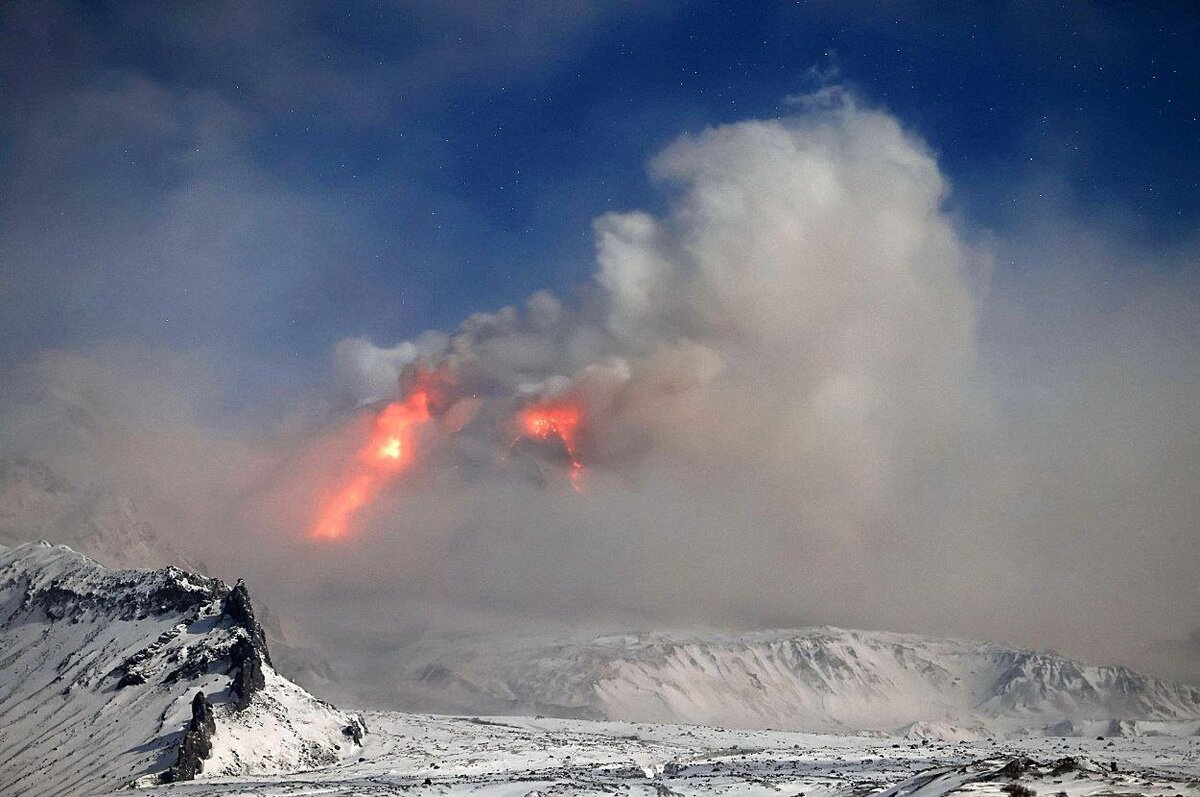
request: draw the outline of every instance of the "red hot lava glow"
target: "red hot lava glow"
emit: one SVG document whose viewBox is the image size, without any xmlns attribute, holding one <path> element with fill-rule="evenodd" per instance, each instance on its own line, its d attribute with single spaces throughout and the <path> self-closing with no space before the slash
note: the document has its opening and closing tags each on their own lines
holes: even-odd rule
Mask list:
<svg viewBox="0 0 1200 797">
<path fill-rule="evenodd" d="M 557 436 L 571 460 L 570 478 L 575 491 L 582 491 L 582 474 L 583 466 L 579 456 L 578 444 L 583 415 L 581 407 L 577 404 L 561 400 L 553 400 L 530 405 L 519 413 L 518 419 L 522 433 L 526 436 L 545 441 Z"/>
<path fill-rule="evenodd" d="M 373 500 L 379 490 L 390 478 L 411 466 L 415 457 L 415 439 L 417 430 L 430 420 L 428 397 L 424 390 L 417 390 L 405 400 L 390 403 L 373 419 L 370 439 L 358 452 L 356 468 L 344 484 L 323 503 L 310 533 L 313 539 L 340 539 L 348 533 L 351 518 L 356 511 Z"/>
</svg>

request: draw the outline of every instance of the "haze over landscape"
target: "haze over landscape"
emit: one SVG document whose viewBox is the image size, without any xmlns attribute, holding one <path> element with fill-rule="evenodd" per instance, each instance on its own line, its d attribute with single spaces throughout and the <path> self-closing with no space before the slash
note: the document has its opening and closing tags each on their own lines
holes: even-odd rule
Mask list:
<svg viewBox="0 0 1200 797">
<path fill-rule="evenodd" d="M 250 720 L 215 699 L 219 728 L 306 727 L 303 751 L 281 730 L 270 767 L 219 743 L 212 767 L 270 774 L 338 761 L 349 709 L 521 715 L 955 739 L 1196 733 L 1200 728 L 1200 488 L 1200 68 L 1192 54 L 1200 13 L 1187 5 L 859 3 L 427 3 L 402 1 L 358 4 L 7 3 L 0 14 L 0 464 L 0 539 L 13 667 L 76 672 L 91 641 L 58 630 L 54 648 L 22 636 L 26 623 L 74 618 L 128 653 L 113 679 L 169 677 L 129 710 L 186 724 L 191 691 L 230 690 L 212 668 L 246 669 L 244 644 L 254 644 L 270 705 Z M 93 589 L 110 578 L 134 595 L 147 577 L 170 604 L 97 604 Z M 0 716 L 30 718 L 42 695 L 0 689 Z M 160 766 L 115 740 L 111 778 Z M 248 584 L 258 615 L 245 613 L 212 578 Z M 1 744 L 26 783 L 48 761 Z M 100 791 L 101 772 L 62 758 L 55 768 Z M 380 713 L 394 734 L 450 732 Z M 85 700 L 70 715 L 102 728 L 109 710 Z M 101 569 L 167 567 L 197 575 L 126 576 Z"/>
</svg>

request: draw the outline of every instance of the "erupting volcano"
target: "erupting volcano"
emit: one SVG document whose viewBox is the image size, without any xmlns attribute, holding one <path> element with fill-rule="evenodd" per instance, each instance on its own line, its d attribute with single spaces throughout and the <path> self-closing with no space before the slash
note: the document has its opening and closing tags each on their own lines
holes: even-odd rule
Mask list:
<svg viewBox="0 0 1200 797">
<path fill-rule="evenodd" d="M 583 418 L 582 408 L 576 403 L 566 400 L 549 400 L 530 405 L 520 412 L 518 419 L 522 433 L 526 436 L 545 441 L 555 437 L 559 439 L 571 460 L 570 478 L 575 491 L 582 491 L 582 463 L 579 457 L 578 444 L 580 428 Z"/>
<path fill-rule="evenodd" d="M 382 409 L 373 421 L 369 440 L 359 451 L 354 472 L 346 482 L 322 504 L 310 534 L 313 539 L 337 539 L 345 536 L 354 513 L 374 498 L 380 488 L 391 478 L 411 465 L 415 457 L 415 439 L 417 430 L 430 420 L 428 396 L 425 390 L 418 390 L 403 401 L 392 402 Z"/>
</svg>

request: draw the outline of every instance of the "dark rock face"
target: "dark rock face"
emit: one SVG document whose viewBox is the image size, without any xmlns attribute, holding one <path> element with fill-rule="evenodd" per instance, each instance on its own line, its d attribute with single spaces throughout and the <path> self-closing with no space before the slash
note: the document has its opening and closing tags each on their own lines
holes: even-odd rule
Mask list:
<svg viewBox="0 0 1200 797">
<path fill-rule="evenodd" d="M 223 614 L 235 621 L 245 629 L 266 663 L 270 666 L 271 662 L 265 639 L 265 633 L 256 619 L 247 588 L 240 578 L 236 584 L 225 597 L 222 608 Z"/>
<path fill-rule="evenodd" d="M 231 663 L 229 672 L 233 674 L 230 690 L 234 697 L 234 705 L 237 710 L 243 710 L 249 705 L 254 694 L 265 686 L 265 679 L 262 668 L 263 660 L 260 650 L 255 644 L 245 637 L 236 641 L 230 650 L 229 655 Z"/>
<path fill-rule="evenodd" d="M 198 691 L 192 701 L 192 716 L 177 749 L 177 761 L 161 776 L 165 783 L 193 780 L 203 770 L 203 762 L 211 753 L 211 740 L 215 730 L 215 724 L 212 708 L 203 693 Z"/>
<path fill-rule="evenodd" d="M 190 680 L 200 676 L 207 672 L 213 662 L 217 660 L 219 654 L 214 651 L 202 648 L 189 649 L 186 657 L 179 666 L 167 674 L 164 680 L 165 683 L 173 683 L 183 680 Z"/>
<path fill-rule="evenodd" d="M 115 619 L 130 620 L 169 613 L 190 614 L 223 594 L 226 588 L 219 580 L 187 573 L 171 567 L 148 575 L 141 571 L 111 571 L 102 581 L 77 583 L 72 581 L 52 582 L 35 590 L 27 585 L 21 609 L 41 608 L 50 621 L 77 620 L 89 614 L 102 613 L 113 615 Z"/>
<path fill-rule="evenodd" d="M 355 717 L 350 723 L 342 729 L 342 734 L 348 737 L 356 744 L 361 746 L 362 740 L 367 731 L 366 725 L 360 717 Z"/>
<path fill-rule="evenodd" d="M 230 689 L 234 697 L 234 707 L 240 711 L 249 705 L 254 694 L 265 686 L 263 664 L 271 665 L 271 661 L 263 629 L 256 619 L 248 591 L 243 581 L 239 580 L 226 596 L 222 605 L 222 613 L 232 620 L 244 630 L 245 636 L 237 640 L 229 651 L 230 667 L 229 672 L 234 675 Z"/>
</svg>

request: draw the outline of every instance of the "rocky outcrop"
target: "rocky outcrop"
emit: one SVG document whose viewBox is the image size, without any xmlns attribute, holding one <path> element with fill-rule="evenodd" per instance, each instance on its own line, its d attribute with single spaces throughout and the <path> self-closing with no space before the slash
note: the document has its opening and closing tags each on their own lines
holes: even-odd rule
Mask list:
<svg viewBox="0 0 1200 797">
<path fill-rule="evenodd" d="M 990 776 L 990 779 L 1019 779 L 1028 772 L 1037 768 L 1041 765 L 1031 758 L 1024 756 L 1019 756 L 1009 760 L 1005 765 Z"/>
<path fill-rule="evenodd" d="M 63 572 L 43 573 L 23 573 L 18 570 L 12 574 L 23 582 L 23 593 L 20 610 L 42 611 L 48 620 L 77 621 L 88 615 L 100 613 L 122 620 L 139 620 L 166 615 L 194 615 L 203 607 L 225 594 L 228 589 L 220 580 L 185 572 L 173 567 L 155 571 L 85 571 L 75 562 Z M 55 547 L 45 541 L 36 545 L 52 551 Z"/>
<path fill-rule="evenodd" d="M 166 783 L 193 780 L 203 769 L 203 761 L 210 756 L 212 748 L 212 737 L 215 732 L 215 723 L 212 707 L 202 692 L 196 692 L 192 702 L 192 716 L 177 749 L 176 763 L 163 774 L 162 779 Z"/>
<path fill-rule="evenodd" d="M 350 739 L 357 745 L 361 746 L 363 737 L 368 732 L 365 723 L 361 717 L 354 717 L 342 730 L 342 734 Z"/>
<path fill-rule="evenodd" d="M 255 615 L 248 591 L 243 580 L 239 579 L 235 585 L 228 593 L 223 601 L 222 610 L 223 614 L 233 620 L 247 631 L 251 641 L 267 664 L 271 664 L 269 652 L 266 645 L 265 634 Z"/>
<path fill-rule="evenodd" d="M 258 647 L 249 640 L 243 638 L 236 641 L 230 650 L 230 672 L 233 677 L 230 687 L 231 693 L 234 697 L 234 707 L 240 711 L 248 707 L 254 695 L 265 686 L 265 677 L 263 673 L 263 657 Z"/>
<path fill-rule="evenodd" d="M 256 619 L 248 591 L 243 581 L 239 580 L 226 596 L 222 605 L 222 613 L 241 627 L 245 634 L 236 641 L 229 651 L 230 666 L 229 671 L 233 678 L 230 689 L 236 708 L 241 711 L 249 705 L 255 693 L 266 685 L 262 666 L 271 664 L 270 656 L 262 627 Z"/>
</svg>

